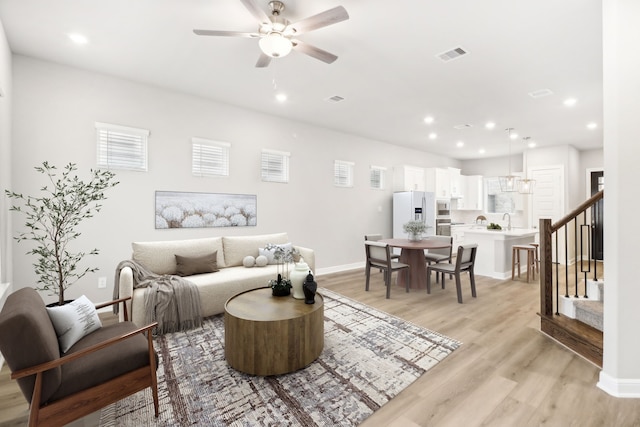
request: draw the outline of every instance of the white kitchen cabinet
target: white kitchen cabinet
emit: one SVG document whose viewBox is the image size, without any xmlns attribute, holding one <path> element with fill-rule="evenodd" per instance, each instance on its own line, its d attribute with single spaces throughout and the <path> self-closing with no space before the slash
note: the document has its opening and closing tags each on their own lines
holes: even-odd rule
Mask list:
<svg viewBox="0 0 640 427">
<path fill-rule="evenodd" d="M 469 210 L 483 210 L 483 203 L 484 199 L 483 192 L 483 177 L 480 175 L 474 175 L 470 176 L 462 176 L 465 182 L 465 190 L 464 197 L 462 200 L 462 208 L 458 204 L 458 209 Z"/>
<path fill-rule="evenodd" d="M 393 168 L 394 173 L 393 182 L 394 191 L 426 191 L 425 184 L 426 184 L 425 175 L 425 169 L 419 167 L 404 165 L 400 166 L 397 166 Z"/>
<path fill-rule="evenodd" d="M 465 231 L 469 230 L 473 227 L 470 225 L 451 225 L 451 235 L 453 239 L 452 247 L 453 249 L 453 253 L 456 253 L 458 245 L 463 245 L 465 240 L 464 238 L 465 234 Z"/>
<path fill-rule="evenodd" d="M 465 186 L 464 178 L 461 174 L 461 170 L 456 168 L 452 168 L 448 168 L 449 173 L 450 189 L 450 194 L 451 198 L 460 198 L 465 196 L 464 192 Z"/>
<path fill-rule="evenodd" d="M 436 198 L 442 198 L 447 199 L 451 198 L 451 185 L 449 168 L 426 168 L 426 191 L 434 192 Z"/>
</svg>

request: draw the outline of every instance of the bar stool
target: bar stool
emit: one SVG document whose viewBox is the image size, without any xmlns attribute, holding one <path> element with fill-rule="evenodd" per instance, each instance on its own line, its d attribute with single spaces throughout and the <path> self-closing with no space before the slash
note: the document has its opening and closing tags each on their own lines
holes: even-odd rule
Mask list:
<svg viewBox="0 0 640 427">
<path fill-rule="evenodd" d="M 536 266 L 535 259 L 536 247 L 532 245 L 512 245 L 512 281 L 515 277 L 515 268 L 517 264 L 518 276 L 519 278 L 521 274 L 521 264 L 520 251 L 524 250 L 527 251 L 527 282 L 529 282 L 530 274 L 532 275 L 533 280 L 535 280 Z"/>
<path fill-rule="evenodd" d="M 536 248 L 535 252 L 535 256 L 536 272 L 540 273 L 539 272 L 540 261 L 539 258 L 539 243 L 530 243 L 530 245 L 535 247 Z"/>
</svg>

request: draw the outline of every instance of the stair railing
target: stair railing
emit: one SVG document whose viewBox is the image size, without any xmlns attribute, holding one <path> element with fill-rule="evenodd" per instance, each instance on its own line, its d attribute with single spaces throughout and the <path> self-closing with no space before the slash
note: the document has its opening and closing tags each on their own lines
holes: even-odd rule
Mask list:
<svg viewBox="0 0 640 427">
<path fill-rule="evenodd" d="M 560 295 L 561 291 L 568 298 L 572 293 L 575 298 L 579 296 L 579 275 L 583 274 L 585 282 L 584 296 L 587 297 L 587 280 L 591 273 L 594 280 L 598 279 L 598 263 L 591 248 L 595 232 L 595 228 L 588 218 L 589 211 L 598 214 L 599 205 L 605 193 L 601 190 L 559 221 L 552 223 L 550 219 L 540 219 L 540 303 L 541 331 L 558 342 L 566 346 L 598 366 L 602 366 L 603 350 L 603 335 L 601 331 L 579 321 L 559 314 Z"/>
<path fill-rule="evenodd" d="M 592 249 L 595 227 L 588 215 L 589 210 L 597 215 L 600 208 L 599 201 L 603 199 L 605 190 L 601 190 L 560 220 L 552 224 L 550 219 L 540 219 L 540 292 L 541 316 L 552 316 L 554 312 L 554 298 L 555 300 L 555 314 L 559 315 L 560 288 L 564 288 L 564 296 L 569 297 L 571 292 L 575 298 L 579 298 L 579 276 L 583 276 L 584 284 L 583 297 L 588 298 L 587 281 L 591 272 L 593 280 L 598 280 L 597 261 Z M 564 286 L 561 286 L 561 279 L 564 275 Z M 570 265 L 575 264 L 575 268 L 571 269 Z"/>
</svg>

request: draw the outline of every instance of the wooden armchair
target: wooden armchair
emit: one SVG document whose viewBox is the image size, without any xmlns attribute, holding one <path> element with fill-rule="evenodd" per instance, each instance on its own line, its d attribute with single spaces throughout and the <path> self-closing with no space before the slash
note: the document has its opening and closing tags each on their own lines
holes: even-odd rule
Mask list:
<svg viewBox="0 0 640 427">
<path fill-rule="evenodd" d="M 9 296 L 0 315 L 0 350 L 12 372 L 11 378 L 16 379 L 23 394 L 30 404 L 29 426 L 60 426 L 85 416 L 121 399 L 148 387 L 152 389 L 156 418 L 159 410 L 156 371 L 158 360 L 153 345 L 151 330 L 155 327 L 156 323 L 140 328 L 127 321 L 103 327 L 83 337 L 65 353 L 61 353 L 56 334 L 42 299 L 34 288 L 22 288 Z M 97 308 L 120 303 L 129 298 L 124 298 L 97 306 Z"/>
</svg>

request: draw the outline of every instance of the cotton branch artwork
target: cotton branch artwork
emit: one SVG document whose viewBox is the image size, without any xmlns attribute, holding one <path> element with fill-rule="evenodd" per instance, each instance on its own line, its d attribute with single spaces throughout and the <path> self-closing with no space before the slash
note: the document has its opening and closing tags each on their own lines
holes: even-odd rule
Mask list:
<svg viewBox="0 0 640 427">
<path fill-rule="evenodd" d="M 236 227 L 247 226 L 257 226 L 257 195 L 212 193 L 179 192 L 157 191 L 155 201 L 155 229 L 182 228 Z"/>
</svg>

